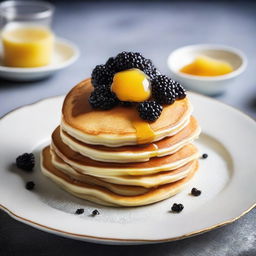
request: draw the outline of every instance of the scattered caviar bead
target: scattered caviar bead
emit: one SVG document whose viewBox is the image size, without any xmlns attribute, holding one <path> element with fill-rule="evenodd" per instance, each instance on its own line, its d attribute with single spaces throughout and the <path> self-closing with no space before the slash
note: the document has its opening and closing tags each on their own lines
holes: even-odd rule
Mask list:
<svg viewBox="0 0 256 256">
<path fill-rule="evenodd" d="M 163 108 L 161 105 L 154 101 L 144 101 L 138 105 L 137 109 L 141 118 L 144 120 L 152 122 L 156 121 L 160 116 Z"/>
<path fill-rule="evenodd" d="M 26 183 L 26 189 L 29 190 L 33 190 L 35 186 L 35 183 L 32 181 L 30 181 Z"/>
<path fill-rule="evenodd" d="M 84 213 L 84 209 L 82 208 L 80 208 L 76 210 L 75 214 L 78 214 L 79 215 Z"/>
<path fill-rule="evenodd" d="M 95 88 L 95 89 L 91 94 L 89 98 L 89 102 L 93 108 L 102 110 L 106 110 L 111 109 L 116 106 L 119 102 L 119 101 L 114 93 L 109 90 L 111 89 L 104 85 L 100 86 L 102 87 Z"/>
<path fill-rule="evenodd" d="M 93 211 L 91 215 L 94 216 L 99 215 L 101 213 L 96 209 L 94 210 Z"/>
<path fill-rule="evenodd" d="M 196 188 L 192 188 L 191 193 L 193 196 L 200 196 L 201 195 L 201 191 Z"/>
<path fill-rule="evenodd" d="M 208 158 L 208 154 L 204 153 L 202 156 L 202 159 L 204 159 Z"/>
<path fill-rule="evenodd" d="M 185 207 L 181 204 L 174 203 L 171 209 L 173 212 L 177 212 L 177 213 L 181 212 L 184 208 Z"/>
<path fill-rule="evenodd" d="M 159 103 L 161 104 L 165 104 L 169 105 L 175 102 L 175 92 L 174 81 L 166 76 L 164 75 L 160 75 L 153 79 L 152 82 L 152 95 L 155 100 Z"/>
<path fill-rule="evenodd" d="M 112 83 L 114 72 L 104 65 L 97 65 L 93 70 L 91 76 L 91 81 L 94 87 L 96 88 L 101 87 L 104 85 L 110 87 L 111 82 Z"/>
<path fill-rule="evenodd" d="M 21 169 L 28 171 L 32 171 L 33 167 L 34 169 L 35 162 L 35 158 L 33 154 L 34 153 L 25 153 L 21 155 L 16 158 L 16 166 Z"/>
</svg>

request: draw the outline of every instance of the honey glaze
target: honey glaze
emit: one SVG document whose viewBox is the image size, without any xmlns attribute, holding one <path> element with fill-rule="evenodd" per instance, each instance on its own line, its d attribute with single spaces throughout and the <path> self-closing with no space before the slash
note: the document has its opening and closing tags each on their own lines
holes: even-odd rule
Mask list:
<svg viewBox="0 0 256 256">
<path fill-rule="evenodd" d="M 155 139 L 155 134 L 148 122 L 141 120 L 135 120 L 137 121 L 133 121 L 132 124 L 136 130 L 136 135 L 138 144 L 145 144 L 151 142 Z"/>
</svg>

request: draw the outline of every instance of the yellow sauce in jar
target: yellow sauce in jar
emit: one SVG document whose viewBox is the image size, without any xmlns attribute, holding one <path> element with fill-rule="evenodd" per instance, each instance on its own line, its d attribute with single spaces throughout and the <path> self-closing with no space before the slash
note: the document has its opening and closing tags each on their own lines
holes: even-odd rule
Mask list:
<svg viewBox="0 0 256 256">
<path fill-rule="evenodd" d="M 52 32 L 48 28 L 41 26 L 22 26 L 11 29 L 7 29 L 2 32 L 2 39 L 4 55 L 3 59 L 4 65 L 14 67 L 38 67 L 48 65 L 51 61 L 53 52 L 54 36 Z"/>
</svg>

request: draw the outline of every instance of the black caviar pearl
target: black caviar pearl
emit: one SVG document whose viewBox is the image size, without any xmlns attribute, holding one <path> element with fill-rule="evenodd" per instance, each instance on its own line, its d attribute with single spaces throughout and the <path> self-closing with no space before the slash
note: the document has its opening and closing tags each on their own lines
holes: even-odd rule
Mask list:
<svg viewBox="0 0 256 256">
<path fill-rule="evenodd" d="M 32 181 L 30 181 L 26 183 L 26 189 L 29 190 L 33 190 L 35 186 L 35 183 Z"/>
<path fill-rule="evenodd" d="M 99 215 L 101 213 L 96 209 L 94 210 L 93 211 L 91 215 L 94 216 Z"/>
<path fill-rule="evenodd" d="M 173 212 L 177 212 L 177 213 L 181 212 L 184 208 L 183 204 L 180 204 L 174 203 L 171 209 Z"/>
<path fill-rule="evenodd" d="M 76 210 L 75 214 L 78 214 L 79 215 L 84 213 L 84 209 L 82 208 L 80 208 Z"/>
<path fill-rule="evenodd" d="M 202 159 L 204 159 L 208 158 L 208 154 L 204 153 L 202 156 Z"/>
<path fill-rule="evenodd" d="M 193 196 L 200 196 L 201 195 L 201 191 L 196 188 L 192 188 L 191 193 Z"/>
</svg>

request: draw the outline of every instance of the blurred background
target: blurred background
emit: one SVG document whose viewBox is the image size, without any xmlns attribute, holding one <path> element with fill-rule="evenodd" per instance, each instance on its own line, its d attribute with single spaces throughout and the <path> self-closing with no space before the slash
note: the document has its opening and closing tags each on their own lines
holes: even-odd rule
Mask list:
<svg viewBox="0 0 256 256">
<path fill-rule="evenodd" d="M 12 109 L 39 99 L 55 95 L 65 94 L 74 84 L 89 76 L 94 66 L 105 62 L 108 57 L 114 55 L 123 50 L 142 52 L 147 58 L 151 58 L 161 72 L 168 74 L 167 57 L 174 49 L 185 45 L 203 43 L 212 43 L 223 44 L 235 47 L 243 51 L 249 59 L 249 64 L 245 73 L 235 82 L 236 86 L 230 88 L 227 93 L 217 98 L 238 107 L 247 113 L 255 117 L 255 99 L 256 91 L 254 70 L 256 65 L 256 39 L 255 35 L 256 19 L 255 11 L 256 7 L 255 1 L 136 1 L 76 1 L 51 1 L 56 7 L 53 23 L 53 29 L 57 36 L 70 40 L 78 46 L 82 55 L 76 63 L 64 71 L 58 73 L 47 80 L 29 83 L 20 83 L 1 81 L 0 92 L 0 102 L 14 100 L 14 96 L 18 95 L 20 101 L 13 102 Z M 0 116 L 11 110 L 9 106 L 1 103 Z"/>
</svg>

